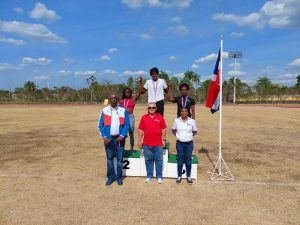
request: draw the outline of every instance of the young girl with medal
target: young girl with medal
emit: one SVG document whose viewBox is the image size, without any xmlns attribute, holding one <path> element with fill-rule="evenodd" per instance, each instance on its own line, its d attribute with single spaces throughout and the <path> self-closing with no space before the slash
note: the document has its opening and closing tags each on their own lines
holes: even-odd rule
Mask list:
<svg viewBox="0 0 300 225">
<path fill-rule="evenodd" d="M 132 94 L 132 90 L 129 88 L 124 88 L 123 91 L 122 97 L 120 103 L 121 106 L 125 108 L 128 114 L 130 122 L 129 134 L 130 138 L 130 143 L 131 151 L 133 151 L 134 145 L 134 131 L 135 121 L 133 112 L 134 110 L 135 104 L 139 98 L 140 97 L 140 93 L 138 92 L 134 97 L 133 99 Z"/>
</svg>

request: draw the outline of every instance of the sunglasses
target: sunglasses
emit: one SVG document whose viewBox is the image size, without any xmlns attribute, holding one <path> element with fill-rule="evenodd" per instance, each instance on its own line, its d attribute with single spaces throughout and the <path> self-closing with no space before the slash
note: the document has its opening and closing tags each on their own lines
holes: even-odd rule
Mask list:
<svg viewBox="0 0 300 225">
<path fill-rule="evenodd" d="M 156 109 L 156 107 L 148 107 L 148 109 Z"/>
</svg>

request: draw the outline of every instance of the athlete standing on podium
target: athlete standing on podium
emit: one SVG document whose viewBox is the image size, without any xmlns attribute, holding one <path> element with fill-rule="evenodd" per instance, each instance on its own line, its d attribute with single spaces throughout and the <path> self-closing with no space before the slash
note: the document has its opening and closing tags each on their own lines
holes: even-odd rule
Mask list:
<svg viewBox="0 0 300 225">
<path fill-rule="evenodd" d="M 122 98 L 120 102 L 120 105 L 125 108 L 128 113 L 130 124 L 129 133 L 130 139 L 131 153 L 133 153 L 134 143 L 134 132 L 135 120 L 133 112 L 134 110 L 135 104 L 139 98 L 140 96 L 140 92 L 136 93 L 136 94 L 133 99 L 132 94 L 132 90 L 129 88 L 125 88 L 123 91 Z"/>
<path fill-rule="evenodd" d="M 166 83 L 164 79 L 159 78 L 159 72 L 158 68 L 154 67 L 150 69 L 150 74 L 152 78 L 152 79 L 147 80 L 143 87 L 142 84 L 142 78 L 140 75 L 138 79 L 140 93 L 143 94 L 147 91 L 148 91 L 148 103 L 152 103 L 152 102 L 156 103 L 157 108 L 156 112 L 163 116 L 164 112 L 164 93 L 168 93 L 169 88 Z"/>
</svg>

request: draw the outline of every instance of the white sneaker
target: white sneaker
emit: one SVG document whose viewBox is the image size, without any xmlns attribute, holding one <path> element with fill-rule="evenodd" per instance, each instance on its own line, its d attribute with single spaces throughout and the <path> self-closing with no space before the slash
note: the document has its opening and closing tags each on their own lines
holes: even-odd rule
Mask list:
<svg viewBox="0 0 300 225">
<path fill-rule="evenodd" d="M 145 183 L 150 183 L 152 179 L 150 178 L 146 178 Z"/>
<path fill-rule="evenodd" d="M 157 180 L 159 184 L 162 184 L 163 183 L 162 178 L 158 178 Z"/>
</svg>

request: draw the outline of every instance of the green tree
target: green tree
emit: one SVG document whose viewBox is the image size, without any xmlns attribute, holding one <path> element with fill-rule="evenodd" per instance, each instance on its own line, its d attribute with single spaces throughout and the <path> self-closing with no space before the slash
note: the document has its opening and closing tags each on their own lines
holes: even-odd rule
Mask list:
<svg viewBox="0 0 300 225">
<path fill-rule="evenodd" d="M 189 80 L 191 83 L 193 87 L 194 85 L 199 83 L 200 81 L 200 76 L 194 72 L 192 71 L 186 71 L 184 74 L 184 80 Z"/>
<path fill-rule="evenodd" d="M 130 76 L 127 80 L 127 85 L 132 91 L 134 88 L 134 79 L 131 77 Z"/>
<path fill-rule="evenodd" d="M 197 95 L 196 92 L 195 85 L 200 83 L 200 76 L 194 72 L 192 71 L 186 71 L 184 74 L 184 76 L 180 83 L 187 83 L 190 87 L 190 92 L 188 93 L 192 94 L 196 99 Z"/>
<path fill-rule="evenodd" d="M 164 79 L 167 84 L 170 84 L 170 81 L 168 73 L 164 71 L 160 71 L 159 76 L 159 78 Z"/>
<path fill-rule="evenodd" d="M 173 77 L 170 79 L 170 83 L 169 83 L 172 87 L 172 92 L 173 96 L 177 96 L 179 93 L 179 81 L 177 77 Z"/>
<path fill-rule="evenodd" d="M 298 87 L 300 87 L 300 74 L 296 77 L 297 81 L 297 82 L 295 86 Z"/>
<path fill-rule="evenodd" d="M 269 92 L 272 86 L 272 82 L 271 81 L 268 77 L 264 76 L 265 77 L 259 77 L 258 81 L 257 79 L 255 86 L 254 84 L 254 87 L 258 95 L 263 98 L 267 97 L 269 94 Z"/>
<path fill-rule="evenodd" d="M 29 100 L 32 100 L 37 89 L 37 87 L 33 81 L 29 81 L 25 82 L 25 83 L 23 87 L 26 95 Z"/>
<path fill-rule="evenodd" d="M 200 87 L 199 88 L 199 96 L 200 94 L 199 98 L 200 102 L 205 102 L 206 100 L 207 95 L 210 83 L 210 80 L 204 80 L 206 81 L 202 82 Z"/>
</svg>

